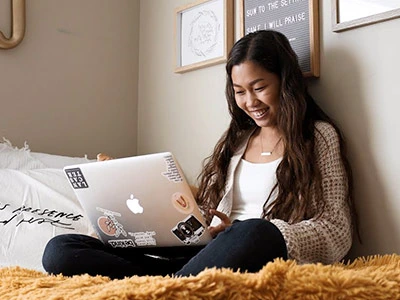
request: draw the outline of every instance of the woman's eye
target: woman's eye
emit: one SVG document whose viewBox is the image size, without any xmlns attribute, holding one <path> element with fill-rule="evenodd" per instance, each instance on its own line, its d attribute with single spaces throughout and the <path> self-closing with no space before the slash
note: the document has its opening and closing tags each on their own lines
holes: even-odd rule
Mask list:
<svg viewBox="0 0 400 300">
<path fill-rule="evenodd" d="M 264 86 L 256 88 L 255 87 L 255 91 L 259 92 L 260 91 L 261 91 L 266 87 Z"/>
<path fill-rule="evenodd" d="M 240 90 L 238 90 L 234 92 L 236 93 L 234 94 L 242 95 L 240 94 L 244 94 L 244 91 Z"/>
</svg>

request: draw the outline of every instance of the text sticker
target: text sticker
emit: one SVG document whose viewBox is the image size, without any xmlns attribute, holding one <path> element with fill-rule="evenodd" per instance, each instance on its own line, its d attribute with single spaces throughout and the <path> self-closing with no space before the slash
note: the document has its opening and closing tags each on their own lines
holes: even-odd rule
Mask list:
<svg viewBox="0 0 400 300">
<path fill-rule="evenodd" d="M 72 169 L 66 169 L 65 172 L 66 173 L 71 184 L 74 189 L 78 189 L 87 188 L 89 187 L 84 177 L 82 172 L 81 172 L 80 168 L 74 168 Z"/>
</svg>

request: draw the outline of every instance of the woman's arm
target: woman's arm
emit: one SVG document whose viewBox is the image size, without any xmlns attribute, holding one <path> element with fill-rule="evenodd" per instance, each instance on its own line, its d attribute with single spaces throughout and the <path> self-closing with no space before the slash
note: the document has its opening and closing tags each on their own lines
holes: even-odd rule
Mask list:
<svg viewBox="0 0 400 300">
<path fill-rule="evenodd" d="M 352 243 L 352 225 L 349 206 L 347 201 L 348 185 L 347 176 L 341 159 L 339 139 L 335 129 L 329 124 L 320 122 L 315 125 L 317 129 L 315 138 L 317 158 L 318 165 L 320 169 L 322 180 L 323 197 L 325 198 L 325 205 L 323 208 L 323 212 L 317 211 L 317 203 L 318 199 L 313 199 L 316 209 L 316 213 L 313 218 L 293 224 L 277 219 L 269 220 L 281 230 L 287 244 L 289 258 L 297 260 L 300 263 L 307 263 L 320 262 L 329 264 L 340 260 L 346 255 L 350 248 Z"/>
</svg>

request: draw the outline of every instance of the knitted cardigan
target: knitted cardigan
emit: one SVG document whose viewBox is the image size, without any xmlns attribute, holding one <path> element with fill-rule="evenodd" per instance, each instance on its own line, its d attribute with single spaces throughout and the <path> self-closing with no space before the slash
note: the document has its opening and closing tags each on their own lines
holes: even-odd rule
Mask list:
<svg viewBox="0 0 400 300">
<path fill-rule="evenodd" d="M 346 198 L 348 187 L 347 176 L 341 160 L 339 139 L 335 130 L 330 124 L 323 122 L 317 122 L 315 133 L 315 147 L 317 158 L 317 163 L 321 173 L 323 194 L 325 205 L 322 212 L 317 204 L 319 200 L 314 196 L 311 200 L 315 214 L 308 219 L 294 224 L 289 223 L 279 219 L 268 220 L 279 228 L 285 240 L 288 251 L 288 257 L 302 264 L 319 262 L 327 264 L 341 260 L 350 249 L 352 242 L 352 229 L 350 211 Z M 234 173 L 239 162 L 243 155 L 252 132 L 248 136 L 231 159 L 228 171 L 224 195 L 216 209 L 230 216 L 232 210 Z M 211 223 L 211 227 L 219 224 L 220 220 L 215 216 Z"/>
</svg>

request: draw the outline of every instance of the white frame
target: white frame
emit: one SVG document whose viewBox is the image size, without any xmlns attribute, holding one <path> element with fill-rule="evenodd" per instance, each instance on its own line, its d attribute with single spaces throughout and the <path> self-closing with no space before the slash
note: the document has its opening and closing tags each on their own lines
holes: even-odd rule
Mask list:
<svg viewBox="0 0 400 300">
<path fill-rule="evenodd" d="M 221 63 L 227 60 L 228 53 L 233 44 L 233 0 L 200 0 L 200 1 L 180 7 L 175 10 L 175 36 L 174 34 L 176 48 L 175 55 L 175 73 L 182 73 L 201 68 Z M 193 27 L 188 29 L 188 25 L 196 25 L 195 21 L 201 18 L 208 18 L 203 13 L 205 9 L 210 9 L 205 12 L 212 14 L 209 18 L 216 17 L 211 20 L 217 22 L 222 19 L 222 24 L 214 24 L 206 23 L 211 26 L 215 25 L 218 26 L 220 34 L 212 36 L 217 40 L 206 50 L 209 52 L 193 51 L 193 44 L 188 45 L 184 43 L 182 36 L 190 30 L 191 35 Z M 222 11 L 214 11 L 210 10 L 217 5 L 222 5 Z M 196 20 L 187 19 L 196 14 Z"/>
<path fill-rule="evenodd" d="M 384 12 L 371 15 L 364 17 L 342 22 L 340 22 L 340 12 L 339 8 L 341 0 L 332 0 L 332 29 L 334 32 L 338 32 L 360 27 L 380 22 L 389 20 L 400 17 L 400 8 L 394 9 Z"/>
</svg>

